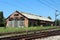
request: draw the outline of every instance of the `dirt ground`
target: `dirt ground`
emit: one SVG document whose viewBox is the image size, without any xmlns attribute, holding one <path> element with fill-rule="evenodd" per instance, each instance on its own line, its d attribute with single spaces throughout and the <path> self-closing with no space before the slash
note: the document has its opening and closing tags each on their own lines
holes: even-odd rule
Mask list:
<svg viewBox="0 0 60 40">
<path fill-rule="evenodd" d="M 40 39 L 34 39 L 37 40 L 60 40 L 60 35 L 56 35 L 58 36 L 52 36 L 45 38 L 40 38 L 42 39 L 38 38 Z"/>
</svg>

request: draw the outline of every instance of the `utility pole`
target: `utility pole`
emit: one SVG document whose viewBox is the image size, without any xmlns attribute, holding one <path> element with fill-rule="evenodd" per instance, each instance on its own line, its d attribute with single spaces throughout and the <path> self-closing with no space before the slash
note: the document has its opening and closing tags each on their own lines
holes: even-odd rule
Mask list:
<svg viewBox="0 0 60 40">
<path fill-rule="evenodd" d="M 60 13 L 57 13 L 60 11 L 56 10 L 55 15 L 55 26 L 57 26 L 57 22 L 56 21 L 58 15 L 59 17 Z"/>
<path fill-rule="evenodd" d="M 57 26 L 57 24 L 56 20 L 58 15 L 57 14 L 58 10 L 56 10 L 55 15 L 55 26 Z"/>
</svg>

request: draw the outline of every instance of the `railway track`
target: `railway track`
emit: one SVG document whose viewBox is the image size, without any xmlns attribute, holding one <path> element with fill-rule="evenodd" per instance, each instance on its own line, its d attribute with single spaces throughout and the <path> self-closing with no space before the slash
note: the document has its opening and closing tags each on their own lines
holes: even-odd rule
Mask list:
<svg viewBox="0 0 60 40">
<path fill-rule="evenodd" d="M 15 34 L 17 33 L 13 34 L 1 35 L 0 38 L 0 40 L 24 40 L 22 39 L 26 40 L 30 40 L 40 38 L 48 37 L 49 36 L 60 35 L 60 30 L 51 29 L 53 30 L 41 31 L 29 31 L 23 34 L 19 33 Z"/>
</svg>

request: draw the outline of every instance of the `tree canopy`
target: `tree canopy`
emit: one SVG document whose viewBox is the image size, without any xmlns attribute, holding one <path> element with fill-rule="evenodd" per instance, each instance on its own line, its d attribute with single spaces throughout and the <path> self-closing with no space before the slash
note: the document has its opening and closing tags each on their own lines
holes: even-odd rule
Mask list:
<svg viewBox="0 0 60 40">
<path fill-rule="evenodd" d="M 3 26 L 4 24 L 4 20 L 3 11 L 0 11 L 0 26 Z"/>
<path fill-rule="evenodd" d="M 60 26 L 60 20 L 59 19 L 55 20 L 56 24 L 54 25 L 59 26 Z"/>
<path fill-rule="evenodd" d="M 49 19 L 53 19 L 49 16 L 48 17 Z"/>
</svg>

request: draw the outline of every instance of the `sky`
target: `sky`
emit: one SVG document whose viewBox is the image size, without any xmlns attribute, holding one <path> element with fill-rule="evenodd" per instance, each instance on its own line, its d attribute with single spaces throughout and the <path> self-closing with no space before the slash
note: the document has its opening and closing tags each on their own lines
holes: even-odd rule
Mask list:
<svg viewBox="0 0 60 40">
<path fill-rule="evenodd" d="M 60 0 L 0 0 L 0 11 L 3 11 L 4 15 L 5 19 L 6 18 L 11 14 L 17 10 L 20 11 L 29 13 L 42 16 L 45 17 L 46 17 L 50 16 L 52 19 L 53 21 L 55 18 L 55 13 L 57 9 L 58 11 L 57 15 L 59 13 L 60 9 Z M 60 19 L 58 15 L 57 19 Z"/>
</svg>

